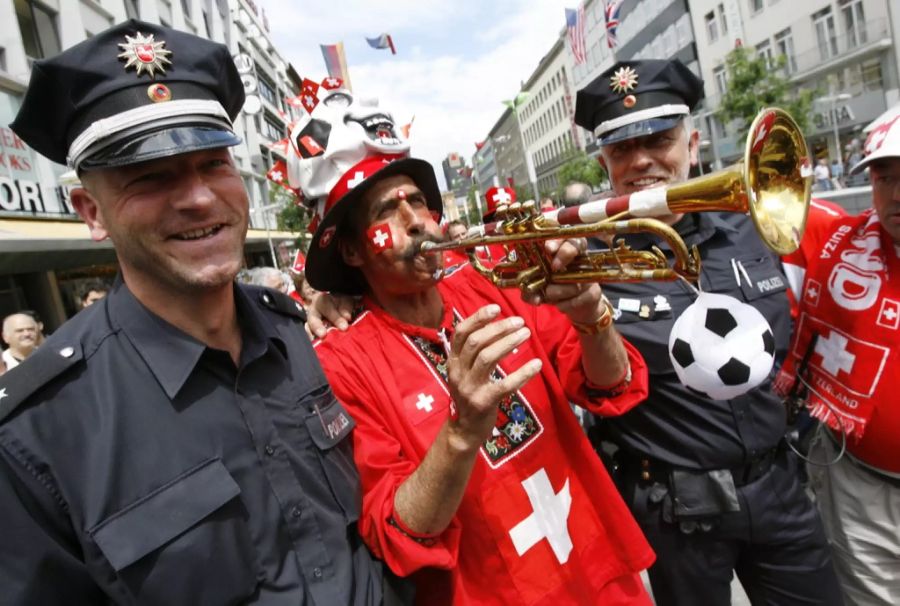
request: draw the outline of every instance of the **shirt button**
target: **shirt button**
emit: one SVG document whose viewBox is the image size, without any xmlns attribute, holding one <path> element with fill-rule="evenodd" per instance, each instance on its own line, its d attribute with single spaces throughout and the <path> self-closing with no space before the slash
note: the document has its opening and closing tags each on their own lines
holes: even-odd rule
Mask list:
<svg viewBox="0 0 900 606">
<path fill-rule="evenodd" d="M 272 456 L 275 452 L 275 451 L 274 447 L 270 445 L 266 445 L 265 448 L 265 453 L 270 456 Z"/>
<path fill-rule="evenodd" d="M 294 507 L 291 513 L 292 517 L 298 518 L 300 517 L 302 513 L 299 507 Z"/>
<path fill-rule="evenodd" d="M 321 568 L 317 567 L 315 567 L 313 571 L 313 573 L 314 577 L 318 579 L 322 578 L 323 574 Z"/>
</svg>

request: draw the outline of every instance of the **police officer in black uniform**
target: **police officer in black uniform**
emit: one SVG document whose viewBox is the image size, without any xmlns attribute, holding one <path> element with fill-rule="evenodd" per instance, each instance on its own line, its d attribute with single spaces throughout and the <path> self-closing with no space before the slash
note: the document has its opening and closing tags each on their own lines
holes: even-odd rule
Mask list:
<svg viewBox="0 0 900 606">
<path fill-rule="evenodd" d="M 621 417 L 600 420 L 590 433 L 605 454 L 615 450 L 615 474 L 622 493 L 658 556 L 648 573 L 658 605 L 713 606 L 731 604 L 730 585 L 734 570 L 753 604 L 841 604 L 841 598 L 821 522 L 799 481 L 794 456 L 781 444 L 786 429 L 784 408 L 771 389 L 771 378 L 745 394 L 728 401 L 717 401 L 690 390 L 678 380 L 668 353 L 668 338 L 675 320 L 697 296 L 687 284 L 679 281 L 604 284 L 604 292 L 614 304 L 617 328 L 644 356 L 650 372 L 649 399 Z M 678 60 L 621 61 L 577 94 L 576 123 L 597 135 L 601 148 L 600 157 L 617 196 L 683 181 L 697 158 L 699 133 L 692 127 L 689 114 L 703 94 L 702 82 Z M 706 291 L 727 294 L 753 306 L 765 317 L 775 334 L 777 360 L 783 359 L 788 347 L 791 327 L 785 279 L 777 257 L 762 244 L 748 216 L 723 213 L 697 213 L 664 217 L 690 246 L 697 245 L 702 259 L 701 287 Z M 671 258 L 671 250 L 645 233 L 622 237 L 635 250 L 648 250 L 656 244 Z"/>
<path fill-rule="evenodd" d="M 248 223 L 248 198 L 228 147 L 240 143 L 231 126 L 245 99 L 240 79 L 225 46 L 157 25 L 129 20 L 34 66 L 28 91 L 12 129 L 37 151 L 77 170 L 85 187 L 72 191 L 72 201 L 96 240 L 112 238 L 122 272 L 108 296 L 60 328 L 25 364 L 0 379 L 0 603 L 41 606 L 94 604 L 213 605 L 256 603 L 271 605 L 365 605 L 382 603 L 382 567 L 365 549 L 355 530 L 361 496 L 350 450 L 353 420 L 333 397 L 301 325 L 301 314 L 293 300 L 271 290 L 234 285 Z"/>
</svg>

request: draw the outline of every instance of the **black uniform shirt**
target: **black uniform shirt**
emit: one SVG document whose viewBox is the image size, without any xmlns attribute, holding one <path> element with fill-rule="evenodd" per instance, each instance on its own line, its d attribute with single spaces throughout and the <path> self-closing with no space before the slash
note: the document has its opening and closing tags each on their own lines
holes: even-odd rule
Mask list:
<svg viewBox="0 0 900 606">
<path fill-rule="evenodd" d="M 673 465 L 700 470 L 738 467 L 775 446 L 785 431 L 785 412 L 780 400 L 770 391 L 771 379 L 787 351 L 791 331 L 789 303 L 786 293 L 787 281 L 782 272 L 779 260 L 760 240 L 748 216 L 729 213 L 694 213 L 683 218 L 675 227 L 689 245 L 697 244 L 702 259 L 701 284 L 703 291 L 727 294 L 753 306 L 765 317 L 772 329 L 776 342 L 775 367 L 769 377 L 758 387 L 730 401 L 715 401 L 692 392 L 679 381 L 669 357 L 668 340 L 674 321 L 695 299 L 695 293 L 682 281 L 603 284 L 603 289 L 614 308 L 646 306 L 643 318 L 639 310 L 617 312 L 616 326 L 620 333 L 639 349 L 647 363 L 649 375 L 649 398 L 621 417 L 603 419 L 605 436 L 628 451 L 645 454 Z M 654 236 L 641 233 L 624 236 L 624 240 L 635 249 L 647 249 L 655 243 L 671 258 L 671 251 Z M 672 311 L 656 311 L 659 302 L 670 306 Z"/>
<path fill-rule="evenodd" d="M 238 367 L 226 352 L 211 349 L 146 310 L 120 281 L 108 296 L 60 328 L 25 364 L 0 379 L 0 418 L 0 498 L 0 603 L 49 606 L 90 604 L 215 605 L 252 603 L 331 606 L 381 603 L 381 565 L 371 557 L 355 533 L 361 497 L 350 448 L 353 421 L 333 396 L 289 298 L 265 289 L 234 288 L 243 343 Z"/>
</svg>

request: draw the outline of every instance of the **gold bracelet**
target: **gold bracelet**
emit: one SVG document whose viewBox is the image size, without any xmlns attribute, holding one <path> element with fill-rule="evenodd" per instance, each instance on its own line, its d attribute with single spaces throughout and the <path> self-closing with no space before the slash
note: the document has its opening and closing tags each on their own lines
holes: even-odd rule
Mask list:
<svg viewBox="0 0 900 606">
<path fill-rule="evenodd" d="M 605 296 L 601 299 L 604 305 L 604 311 L 594 323 L 585 324 L 572 321 L 573 328 L 579 333 L 587 335 L 594 335 L 599 334 L 609 327 L 612 323 L 613 317 L 612 305 Z"/>
</svg>

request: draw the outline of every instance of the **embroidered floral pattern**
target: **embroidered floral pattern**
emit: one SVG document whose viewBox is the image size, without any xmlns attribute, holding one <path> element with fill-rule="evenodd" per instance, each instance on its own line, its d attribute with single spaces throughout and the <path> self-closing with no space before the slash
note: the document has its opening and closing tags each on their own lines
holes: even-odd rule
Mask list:
<svg viewBox="0 0 900 606">
<path fill-rule="evenodd" d="M 510 456 L 536 436 L 541 430 L 532 410 L 517 391 L 505 397 L 499 404 L 497 419 L 491 436 L 482 447 L 484 452 L 492 463 L 497 463 Z M 411 337 L 412 342 L 417 346 L 442 379 L 447 383 L 447 356 L 442 345 L 420 337 Z M 493 382 L 503 379 L 500 369 L 495 369 L 492 378 Z"/>
</svg>

